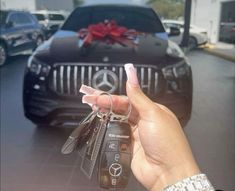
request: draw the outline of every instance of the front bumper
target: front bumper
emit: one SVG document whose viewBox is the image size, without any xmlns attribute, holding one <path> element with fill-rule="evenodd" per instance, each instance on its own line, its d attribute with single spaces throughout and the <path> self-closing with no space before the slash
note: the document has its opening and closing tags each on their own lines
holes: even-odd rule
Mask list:
<svg viewBox="0 0 235 191">
<path fill-rule="evenodd" d="M 208 41 L 208 39 L 207 35 L 203 34 L 199 34 L 195 35 L 195 36 L 197 40 L 198 46 L 205 45 Z"/>
<path fill-rule="evenodd" d="M 38 94 L 38 92 L 27 92 L 29 93 L 24 93 L 24 100 L 28 100 L 24 102 L 24 108 L 25 116 L 29 119 L 36 124 L 46 124 L 54 126 L 57 125 L 77 125 L 80 121 L 90 110 L 89 106 L 85 105 L 86 104 L 81 104 L 81 99 L 79 98 L 75 100 L 70 100 L 56 99 L 46 95 Z"/>
<path fill-rule="evenodd" d="M 36 124 L 48 124 L 53 126 L 60 125 L 69 125 L 73 126 L 78 124 L 83 117 L 88 114 L 91 110 L 89 106 L 81 103 L 81 95 L 75 99 L 70 99 L 56 98 L 52 96 L 46 94 L 42 94 L 42 92 L 36 90 L 29 92 L 24 92 L 24 106 L 25 116 Z M 175 94 L 169 94 L 158 98 L 158 103 L 164 105 L 174 112 L 183 126 L 185 125 L 190 118 L 191 112 L 192 102 L 190 96 L 179 95 Z"/>
</svg>

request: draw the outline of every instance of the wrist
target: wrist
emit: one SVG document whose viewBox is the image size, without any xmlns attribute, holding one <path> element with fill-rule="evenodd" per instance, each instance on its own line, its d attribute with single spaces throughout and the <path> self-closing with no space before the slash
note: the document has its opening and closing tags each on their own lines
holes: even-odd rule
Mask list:
<svg viewBox="0 0 235 191">
<path fill-rule="evenodd" d="M 150 190 L 151 191 L 161 191 L 166 187 L 184 179 L 200 173 L 200 171 L 196 163 L 194 162 L 190 162 L 192 163 L 185 163 L 181 165 L 175 166 L 171 168 L 164 171 L 155 183 Z"/>
</svg>

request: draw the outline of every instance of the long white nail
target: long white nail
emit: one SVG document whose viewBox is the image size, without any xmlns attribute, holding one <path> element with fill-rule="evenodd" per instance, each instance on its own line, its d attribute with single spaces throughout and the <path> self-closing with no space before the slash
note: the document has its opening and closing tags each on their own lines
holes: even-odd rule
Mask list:
<svg viewBox="0 0 235 191">
<path fill-rule="evenodd" d="M 87 96 L 83 96 L 82 99 L 82 103 L 84 104 L 88 104 L 91 108 L 93 104 L 88 101 L 86 97 Z"/>
<path fill-rule="evenodd" d="M 84 85 L 85 84 L 82 84 L 79 90 L 79 92 L 85 94 L 86 95 L 90 95 L 94 93 L 95 91 L 96 90 L 92 88 L 92 87 Z"/>
<path fill-rule="evenodd" d="M 139 83 L 138 81 L 136 69 L 134 67 L 132 63 L 128 63 L 124 65 L 126 73 L 128 80 L 129 83 L 134 86 L 139 87 Z"/>
</svg>

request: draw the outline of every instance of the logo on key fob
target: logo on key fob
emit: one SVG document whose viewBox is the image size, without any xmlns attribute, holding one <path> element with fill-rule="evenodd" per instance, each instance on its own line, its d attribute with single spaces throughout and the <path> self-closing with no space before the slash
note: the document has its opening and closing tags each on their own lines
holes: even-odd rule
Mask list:
<svg viewBox="0 0 235 191">
<path fill-rule="evenodd" d="M 110 165 L 109 170 L 109 174 L 114 177 L 117 177 L 121 175 L 122 171 L 122 166 L 118 163 L 114 163 Z"/>
</svg>

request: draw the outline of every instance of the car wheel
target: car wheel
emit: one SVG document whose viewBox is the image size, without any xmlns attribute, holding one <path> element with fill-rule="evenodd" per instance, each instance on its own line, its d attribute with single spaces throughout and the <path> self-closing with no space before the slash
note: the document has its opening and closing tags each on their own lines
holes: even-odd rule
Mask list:
<svg viewBox="0 0 235 191">
<path fill-rule="evenodd" d="M 43 42 L 43 38 L 40 36 L 38 36 L 36 40 L 36 47 L 40 46 Z"/>
<path fill-rule="evenodd" d="M 189 50 L 192 50 L 196 48 L 198 44 L 196 38 L 191 36 L 189 38 L 188 44 Z"/>
<path fill-rule="evenodd" d="M 7 58 L 7 51 L 4 44 L 2 43 L 0 43 L 0 66 L 1 66 L 6 62 Z"/>
</svg>

